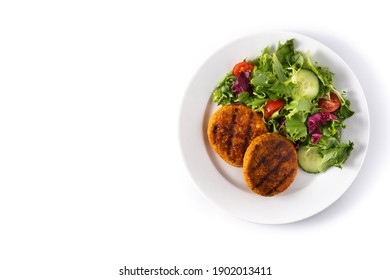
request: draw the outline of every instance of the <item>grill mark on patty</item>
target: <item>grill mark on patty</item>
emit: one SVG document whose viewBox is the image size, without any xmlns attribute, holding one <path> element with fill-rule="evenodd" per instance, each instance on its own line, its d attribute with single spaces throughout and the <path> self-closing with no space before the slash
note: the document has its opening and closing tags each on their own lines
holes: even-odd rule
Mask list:
<svg viewBox="0 0 390 280">
<path fill-rule="evenodd" d="M 279 187 L 279 186 L 285 182 L 287 178 L 289 178 L 295 171 L 294 167 L 293 169 L 292 167 L 289 172 L 280 180 L 276 186 L 270 189 L 265 193 L 268 195 L 269 195 L 275 192 Z"/>
<path fill-rule="evenodd" d="M 258 188 L 265 183 L 267 179 L 273 174 L 277 173 L 278 169 L 280 168 L 282 164 L 292 158 L 293 152 L 294 151 L 290 151 L 280 159 L 274 168 L 273 168 L 261 178 L 259 179 L 258 183 L 255 184 L 255 187 Z M 286 180 L 287 176 L 284 179 L 283 177 L 283 182 Z M 278 184 L 278 185 L 279 186 L 281 183 Z"/>
<path fill-rule="evenodd" d="M 258 169 L 260 165 L 265 164 L 268 162 L 270 162 L 270 157 L 273 158 L 277 157 L 278 155 L 275 156 L 274 151 L 275 150 L 279 149 L 281 145 L 283 145 L 284 142 L 282 141 L 278 141 L 277 143 L 272 149 L 268 149 L 267 152 L 268 153 L 264 153 L 261 158 L 256 164 L 256 165 L 252 167 L 252 170 L 254 170 Z M 259 147 L 255 148 L 258 149 Z"/>
<path fill-rule="evenodd" d="M 227 148 L 227 154 L 230 158 L 231 156 L 231 151 L 233 139 L 235 135 L 234 134 L 234 130 L 236 122 L 237 114 L 237 108 L 234 108 L 234 111 L 231 122 L 230 123 L 228 131 Z"/>
</svg>

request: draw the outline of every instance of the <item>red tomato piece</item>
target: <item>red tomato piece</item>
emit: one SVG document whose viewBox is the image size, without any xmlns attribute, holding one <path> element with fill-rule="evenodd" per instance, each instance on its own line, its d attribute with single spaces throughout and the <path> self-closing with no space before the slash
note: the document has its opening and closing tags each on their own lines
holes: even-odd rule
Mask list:
<svg viewBox="0 0 390 280">
<path fill-rule="evenodd" d="M 254 67 L 251 63 L 244 61 L 237 63 L 234 67 L 232 71 L 232 73 L 234 76 L 238 76 L 241 72 L 249 72 L 253 71 Z"/>
<path fill-rule="evenodd" d="M 281 100 L 279 99 L 275 101 L 271 99 L 265 104 L 264 109 L 264 116 L 267 120 L 268 119 L 277 111 L 284 107 L 285 103 Z"/>
<path fill-rule="evenodd" d="M 330 113 L 336 111 L 340 106 L 340 101 L 336 93 L 331 92 L 330 95 L 330 99 L 324 98 L 319 99 L 318 103 L 318 107 L 320 108 L 322 112 L 328 112 Z"/>
</svg>

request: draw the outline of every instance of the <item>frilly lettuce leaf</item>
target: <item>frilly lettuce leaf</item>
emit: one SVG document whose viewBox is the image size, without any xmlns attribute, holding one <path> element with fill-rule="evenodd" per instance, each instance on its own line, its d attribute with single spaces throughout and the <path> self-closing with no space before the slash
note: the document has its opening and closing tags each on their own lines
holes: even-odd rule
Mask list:
<svg viewBox="0 0 390 280">
<path fill-rule="evenodd" d="M 307 128 L 305 124 L 306 117 L 304 113 L 300 112 L 297 112 L 297 113 L 287 118 L 286 119 L 285 124 L 285 128 L 287 135 L 287 136 L 292 142 L 303 141 L 305 140 L 308 134 L 307 133 Z"/>
<path fill-rule="evenodd" d="M 234 102 L 237 96 L 235 92 L 232 89 L 232 85 L 233 85 L 235 81 L 235 77 L 230 71 L 224 78 L 217 86 L 212 95 L 214 102 L 218 105 L 224 105 L 229 104 Z"/>
</svg>

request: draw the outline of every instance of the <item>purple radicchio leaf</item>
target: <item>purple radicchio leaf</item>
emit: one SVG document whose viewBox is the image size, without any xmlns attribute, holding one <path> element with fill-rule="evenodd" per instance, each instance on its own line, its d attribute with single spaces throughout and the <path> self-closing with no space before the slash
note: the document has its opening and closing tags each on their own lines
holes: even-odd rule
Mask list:
<svg viewBox="0 0 390 280">
<path fill-rule="evenodd" d="M 237 77 L 233 85 L 232 86 L 232 90 L 237 94 L 239 94 L 243 92 L 248 92 L 251 90 L 250 85 L 250 72 L 241 72 Z"/>
<path fill-rule="evenodd" d="M 309 132 L 312 136 L 312 141 L 315 145 L 316 144 L 320 141 L 322 134 L 320 130 L 320 126 L 331 120 L 336 120 L 339 118 L 335 115 L 327 112 L 320 112 L 308 117 L 307 124 Z"/>
</svg>

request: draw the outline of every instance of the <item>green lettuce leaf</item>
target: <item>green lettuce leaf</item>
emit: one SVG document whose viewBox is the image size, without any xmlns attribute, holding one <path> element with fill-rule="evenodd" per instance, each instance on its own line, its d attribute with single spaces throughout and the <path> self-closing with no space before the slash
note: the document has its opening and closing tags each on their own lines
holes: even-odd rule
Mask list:
<svg viewBox="0 0 390 280">
<path fill-rule="evenodd" d="M 323 157 L 320 172 L 324 171 L 333 166 L 337 167 L 342 168 L 342 166 L 346 161 L 350 155 L 355 145 L 351 142 L 348 143 L 342 143 L 338 145 L 334 145 L 333 147 L 329 147 L 323 148 L 318 149 L 319 154 Z"/>
<path fill-rule="evenodd" d="M 273 55 L 273 60 L 272 58 L 273 64 L 273 71 L 275 74 L 275 75 L 280 82 L 284 82 L 288 80 L 288 76 L 286 74 L 284 69 L 282 65 L 278 59 L 275 53 Z"/>
<path fill-rule="evenodd" d="M 297 112 L 297 113 L 287 118 L 286 117 L 285 128 L 288 137 L 292 142 L 303 141 L 305 140 L 308 134 L 307 129 L 305 122 L 306 120 L 306 116 L 301 112 Z"/>
<path fill-rule="evenodd" d="M 235 78 L 231 72 L 229 72 L 224 78 L 217 86 L 212 95 L 213 97 L 213 101 L 219 105 L 226 105 L 232 103 L 233 103 L 237 96 L 235 92 L 233 91 L 231 87 L 233 84 L 235 80 Z"/>
<path fill-rule="evenodd" d="M 308 115 L 312 110 L 312 104 L 310 100 L 306 98 L 302 97 L 301 98 L 295 99 L 294 99 L 284 107 L 284 111 L 285 110 L 288 112 L 286 116 L 288 118 L 294 115 L 299 112 L 302 112 L 305 119 L 303 122 L 305 122 Z"/>
<path fill-rule="evenodd" d="M 244 92 L 240 94 L 235 101 L 236 102 L 242 103 L 249 107 L 253 110 L 259 112 L 268 99 L 263 96 L 256 94 L 249 94 L 248 92 Z"/>
<path fill-rule="evenodd" d="M 287 68 L 293 64 L 292 61 L 293 57 L 295 53 L 294 41 L 293 39 L 289 39 L 291 40 L 287 40 L 284 44 L 281 44 L 279 41 L 278 47 L 275 53 L 275 54 L 277 58 L 281 64 L 282 65 Z"/>
</svg>

